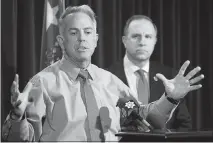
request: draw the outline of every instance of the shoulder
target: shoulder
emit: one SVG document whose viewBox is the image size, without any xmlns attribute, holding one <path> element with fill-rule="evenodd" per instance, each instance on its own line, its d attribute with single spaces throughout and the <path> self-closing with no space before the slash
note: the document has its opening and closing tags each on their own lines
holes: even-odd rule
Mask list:
<svg viewBox="0 0 213 143">
<path fill-rule="evenodd" d="M 97 78 L 102 79 L 107 79 L 111 77 L 112 75 L 113 74 L 109 71 L 102 68 L 100 68 L 97 66 L 93 64 L 91 64 L 91 67 L 93 72 Z"/>
<path fill-rule="evenodd" d="M 113 73 L 104 69 L 100 68 L 99 68 L 96 66 L 95 65 L 96 71 L 96 76 L 98 79 L 99 80 L 103 83 L 107 85 L 114 86 L 120 89 L 125 89 L 129 87 L 121 80 L 121 79 L 116 76 L 117 75 Z"/>
<path fill-rule="evenodd" d="M 48 81 L 50 79 L 52 80 L 56 78 L 57 73 L 59 70 L 59 63 L 57 62 L 47 67 L 32 77 L 29 81 L 30 82 L 34 85 L 33 86 L 37 87 L 38 86 L 44 81 Z"/>
<path fill-rule="evenodd" d="M 113 63 L 114 64 L 112 64 L 107 68 L 109 71 L 113 71 L 119 69 L 123 67 L 123 59 L 122 59 L 118 61 Z"/>
<path fill-rule="evenodd" d="M 177 74 L 177 70 L 167 65 L 163 64 L 159 62 L 154 61 L 150 61 L 150 72 L 159 73 L 169 76 L 173 76 Z"/>
<path fill-rule="evenodd" d="M 115 75 L 109 71 L 106 70 L 98 67 L 94 65 L 93 64 L 93 69 L 95 69 L 95 74 L 97 79 L 95 79 L 99 81 L 97 82 L 100 83 L 106 87 L 107 87 L 108 90 L 112 91 L 112 93 L 117 93 L 117 95 L 122 96 L 130 96 L 130 90 L 128 86 L 120 79 Z"/>
<path fill-rule="evenodd" d="M 110 82 L 115 81 L 115 83 L 119 83 L 122 82 L 115 74 L 110 71 L 100 68 L 95 65 L 92 65 L 92 67 L 96 76 L 98 79 L 106 82 Z"/>
<path fill-rule="evenodd" d="M 150 67 L 160 68 L 163 69 L 170 70 L 173 69 L 169 66 L 156 61 L 150 61 Z"/>
<path fill-rule="evenodd" d="M 116 75 L 117 75 L 124 71 L 123 59 L 120 60 L 114 63 L 107 68 L 105 69 L 107 70 Z"/>
</svg>

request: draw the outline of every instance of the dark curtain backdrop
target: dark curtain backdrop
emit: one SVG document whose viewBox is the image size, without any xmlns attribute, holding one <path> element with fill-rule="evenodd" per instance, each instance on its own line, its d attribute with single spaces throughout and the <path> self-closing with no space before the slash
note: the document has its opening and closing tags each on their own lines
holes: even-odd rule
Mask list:
<svg viewBox="0 0 213 143">
<path fill-rule="evenodd" d="M 151 60 L 156 60 L 166 65 L 179 69 L 185 60 L 190 60 L 191 62 L 189 69 L 192 69 L 198 65 L 202 67 L 202 73 L 206 76 L 202 82 L 203 88 L 198 91 L 191 92 L 186 98 L 188 109 L 192 116 L 193 124 L 193 128 L 198 129 L 206 129 L 213 128 L 213 94 L 213 75 L 212 77 L 213 69 L 213 1 L 211 0 L 66 0 L 66 6 L 73 5 L 87 4 L 90 5 L 97 15 L 99 39 L 98 46 L 92 58 L 92 62 L 102 68 L 106 68 L 116 61 L 123 58 L 125 51 L 121 39 L 125 22 L 129 17 L 135 14 L 143 14 L 151 17 L 158 28 L 158 41 L 153 55 Z M 22 90 L 30 78 L 39 71 L 41 44 L 42 27 L 44 4 L 44 0 L 2 0 L 1 8 L 2 36 L 2 48 L 1 52 L 2 62 L 1 76 L 2 81 L 1 102 L 1 118 L 2 124 L 11 107 L 10 102 L 10 89 L 15 73 L 20 74 L 20 89 Z"/>
</svg>

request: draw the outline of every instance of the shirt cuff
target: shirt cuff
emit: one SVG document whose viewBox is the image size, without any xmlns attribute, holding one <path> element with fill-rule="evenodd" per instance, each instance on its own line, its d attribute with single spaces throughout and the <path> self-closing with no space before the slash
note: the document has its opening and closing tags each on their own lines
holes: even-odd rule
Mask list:
<svg viewBox="0 0 213 143">
<path fill-rule="evenodd" d="M 166 96 L 165 97 L 165 93 L 164 93 L 159 100 L 156 101 L 156 105 L 159 112 L 163 115 L 169 115 L 171 112 L 177 105 L 174 104 L 169 101 L 168 100 Z"/>
</svg>

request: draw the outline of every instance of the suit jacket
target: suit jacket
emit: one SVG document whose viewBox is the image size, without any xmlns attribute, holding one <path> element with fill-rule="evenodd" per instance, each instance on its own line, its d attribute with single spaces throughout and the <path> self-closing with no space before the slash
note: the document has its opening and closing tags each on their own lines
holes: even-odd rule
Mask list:
<svg viewBox="0 0 213 143">
<path fill-rule="evenodd" d="M 164 75 L 165 77 L 169 79 L 174 78 L 174 77 L 177 73 L 176 71 L 169 67 L 163 65 L 159 63 L 150 61 L 150 66 L 149 72 L 150 92 L 150 102 L 157 100 L 162 96 L 165 90 L 164 87 L 163 83 L 160 81 L 154 81 L 153 77 L 157 74 L 155 73 L 160 73 Z M 184 131 L 192 128 L 191 117 L 185 104 L 185 103 L 184 99 L 178 106 L 173 114 L 172 118 L 170 120 L 167 124 L 167 128 L 170 129 L 174 129 L 180 131 Z M 119 78 L 127 85 L 128 85 L 127 79 L 125 73 L 123 64 L 123 60 L 122 60 L 115 63 L 108 68 L 108 70 L 114 74 Z"/>
</svg>

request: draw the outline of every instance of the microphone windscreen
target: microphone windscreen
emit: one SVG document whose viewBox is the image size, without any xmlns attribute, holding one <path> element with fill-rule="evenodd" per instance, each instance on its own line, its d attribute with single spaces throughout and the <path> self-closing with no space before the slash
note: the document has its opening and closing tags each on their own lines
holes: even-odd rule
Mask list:
<svg viewBox="0 0 213 143">
<path fill-rule="evenodd" d="M 109 109 L 108 108 L 104 106 L 105 107 L 101 107 L 100 110 L 100 116 L 99 114 L 100 117 L 101 123 L 104 133 L 107 132 L 111 125 L 111 119 L 109 115 Z"/>
</svg>

